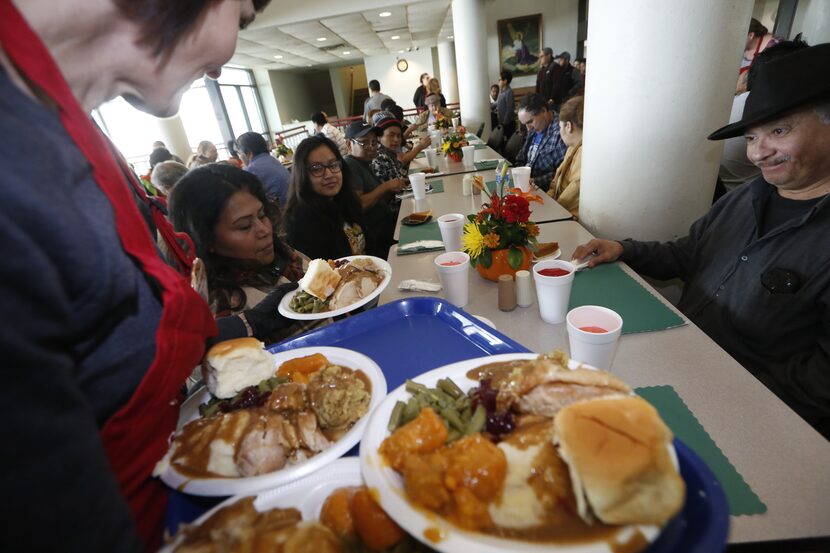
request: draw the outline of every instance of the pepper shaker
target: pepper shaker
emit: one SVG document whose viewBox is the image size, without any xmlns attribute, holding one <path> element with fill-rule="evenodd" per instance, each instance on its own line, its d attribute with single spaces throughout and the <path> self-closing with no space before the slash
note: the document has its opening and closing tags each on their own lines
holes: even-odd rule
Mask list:
<svg viewBox="0 0 830 553">
<path fill-rule="evenodd" d="M 518 306 L 523 307 L 529 307 L 533 302 L 531 283 L 531 276 L 529 271 L 525 270 L 521 270 L 516 272 L 516 297 Z"/>
<path fill-rule="evenodd" d="M 517 304 L 515 283 L 511 274 L 504 274 L 499 276 L 498 283 L 498 308 L 503 311 L 511 311 L 515 309 Z"/>
</svg>

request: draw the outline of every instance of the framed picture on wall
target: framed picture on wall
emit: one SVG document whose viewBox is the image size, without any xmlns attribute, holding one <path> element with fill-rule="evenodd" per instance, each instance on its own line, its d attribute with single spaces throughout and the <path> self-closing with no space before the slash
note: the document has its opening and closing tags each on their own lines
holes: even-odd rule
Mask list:
<svg viewBox="0 0 830 553">
<path fill-rule="evenodd" d="M 533 75 L 539 71 L 540 67 L 538 55 L 542 47 L 542 14 L 530 15 L 497 21 L 497 30 L 499 42 L 499 57 L 501 70 L 510 70 L 514 76 Z"/>
</svg>

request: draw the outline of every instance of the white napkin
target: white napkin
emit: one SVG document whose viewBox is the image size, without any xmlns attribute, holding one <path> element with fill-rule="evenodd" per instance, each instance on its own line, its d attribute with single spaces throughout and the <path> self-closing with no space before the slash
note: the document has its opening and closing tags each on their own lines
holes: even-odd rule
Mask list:
<svg viewBox="0 0 830 553">
<path fill-rule="evenodd" d="M 422 281 L 411 279 L 400 281 L 398 288 L 400 290 L 409 291 L 432 292 L 437 292 L 442 289 L 442 285 L 440 284 L 427 281 Z"/>
<path fill-rule="evenodd" d="M 398 252 L 405 252 L 428 251 L 433 250 L 442 249 L 444 246 L 443 242 L 439 240 L 420 240 L 402 246 L 398 246 Z"/>
</svg>

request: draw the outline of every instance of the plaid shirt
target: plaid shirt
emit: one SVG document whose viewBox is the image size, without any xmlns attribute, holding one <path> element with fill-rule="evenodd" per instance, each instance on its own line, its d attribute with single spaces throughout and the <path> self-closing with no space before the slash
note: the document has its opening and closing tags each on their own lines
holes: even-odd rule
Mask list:
<svg viewBox="0 0 830 553">
<path fill-rule="evenodd" d="M 408 175 L 406 170 L 397 158 L 396 153 L 387 147 L 380 145 L 377 156 L 372 160 L 371 164 L 373 172 L 380 182 L 385 182 L 395 178 L 406 178 Z"/>
<path fill-rule="evenodd" d="M 544 190 L 548 190 L 558 167 L 564 158 L 567 148 L 560 135 L 558 117 L 554 115 L 550 123 L 546 129 L 533 159 L 529 159 L 529 152 L 534 140 L 535 133 L 529 133 L 516 159 L 515 166 L 531 165 L 531 176 L 534 180 L 535 185 Z"/>
</svg>

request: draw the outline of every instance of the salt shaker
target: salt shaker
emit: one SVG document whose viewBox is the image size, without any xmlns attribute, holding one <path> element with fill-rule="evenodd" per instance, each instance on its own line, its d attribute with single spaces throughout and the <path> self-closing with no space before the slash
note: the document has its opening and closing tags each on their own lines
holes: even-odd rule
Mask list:
<svg viewBox="0 0 830 553">
<path fill-rule="evenodd" d="M 516 291 L 514 280 L 512 275 L 508 274 L 499 275 L 498 284 L 498 308 L 502 311 L 511 311 L 515 309 L 517 304 Z"/>
<path fill-rule="evenodd" d="M 521 270 L 516 272 L 516 283 L 515 281 L 517 304 L 521 307 L 529 307 L 533 302 L 531 284 L 531 276 L 529 271 L 525 270 Z"/>
<path fill-rule="evenodd" d="M 462 184 L 462 193 L 464 196 L 468 196 L 472 195 L 473 191 L 473 176 L 468 174 L 463 177 Z"/>
</svg>

